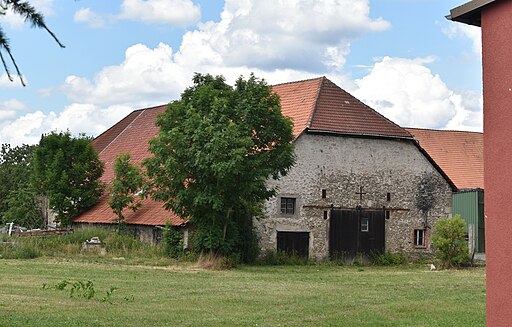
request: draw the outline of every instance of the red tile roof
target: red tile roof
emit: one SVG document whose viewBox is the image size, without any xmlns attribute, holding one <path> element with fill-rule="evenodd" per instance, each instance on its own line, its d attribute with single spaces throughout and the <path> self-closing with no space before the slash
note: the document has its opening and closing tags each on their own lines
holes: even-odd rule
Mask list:
<svg viewBox="0 0 512 327">
<path fill-rule="evenodd" d="M 283 116 L 290 117 L 294 124 L 293 133 L 296 137 L 302 133 L 307 128 L 316 104 L 322 83 L 323 77 L 314 79 L 275 85 L 271 89 L 280 96 L 280 100 Z"/>
<path fill-rule="evenodd" d="M 280 96 L 283 115 L 290 117 L 294 123 L 293 133 L 297 137 L 303 132 L 339 133 L 353 135 L 367 135 L 383 137 L 404 138 L 412 138 L 409 133 L 361 102 L 326 78 L 322 77 L 314 79 L 288 83 L 273 86 L 273 91 Z M 136 110 L 92 141 L 99 154 L 100 159 L 105 163 L 105 171 L 101 179 L 109 185 L 114 176 L 113 167 L 116 156 L 126 152 L 131 154 L 132 163 L 140 164 L 143 159 L 151 155 L 148 151 L 148 140 L 158 134 L 158 128 L 154 125 L 158 114 L 164 112 L 167 106 L 163 105 L 146 109 Z M 180 225 L 185 222 L 171 212 L 163 209 L 161 203 L 145 200 L 141 208 L 135 212 L 127 211 L 125 222 L 130 224 L 153 225 L 164 225 L 168 219 L 175 225 Z M 77 218 L 75 222 L 108 223 L 116 218 L 108 205 L 108 195 L 104 195 L 100 200 L 98 204 Z"/>
<path fill-rule="evenodd" d="M 105 184 L 110 185 L 114 175 L 114 163 L 117 155 L 124 153 L 130 153 L 132 163 L 139 165 L 143 160 L 151 155 L 148 149 L 148 143 L 149 139 L 155 137 L 158 132 L 158 128 L 155 124 L 157 115 L 165 111 L 168 105 L 164 105 L 140 110 L 136 110 L 123 119 L 105 132 L 100 135 L 91 142 L 99 153 L 99 157 L 105 164 L 105 171 L 101 179 Z M 129 224 L 150 225 L 164 225 L 168 220 L 174 225 L 180 225 L 186 222 L 177 216 L 172 212 L 166 210 L 162 207 L 162 203 L 147 199 L 142 202 L 142 206 L 135 213 L 127 209 L 125 213 L 125 222 Z M 98 203 L 86 212 L 75 219 L 75 222 L 100 223 L 109 223 L 118 217 L 112 211 L 108 204 L 108 194 L 101 197 Z"/>
<path fill-rule="evenodd" d="M 294 135 L 297 136 L 305 130 L 312 132 L 324 132 L 357 135 L 366 135 L 397 138 L 407 138 L 412 139 L 411 135 L 405 130 L 363 103 L 345 91 L 325 77 L 289 83 L 273 86 L 273 90 L 280 96 L 283 115 L 290 117 L 294 122 Z"/>
<path fill-rule="evenodd" d="M 419 144 L 430 156 L 455 184 L 458 189 L 463 189 L 484 188 L 484 182 L 483 171 L 484 167 L 483 156 L 483 133 L 460 131 L 434 130 L 411 128 L 406 128 L 419 143 Z"/>
</svg>

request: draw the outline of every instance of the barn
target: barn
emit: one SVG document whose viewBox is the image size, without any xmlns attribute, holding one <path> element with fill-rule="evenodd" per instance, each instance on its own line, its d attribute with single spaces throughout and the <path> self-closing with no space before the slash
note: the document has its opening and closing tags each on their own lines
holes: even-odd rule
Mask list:
<svg viewBox="0 0 512 327">
<path fill-rule="evenodd" d="M 384 117 L 327 79 L 322 78 L 277 85 L 272 88 L 280 95 L 284 115 L 291 117 L 294 123 L 296 163 L 288 175 L 275 182 L 280 194 L 266 202 L 265 217 L 257 222 L 263 251 L 277 251 L 293 252 L 317 259 L 353 257 L 358 254 L 369 254 L 386 251 L 397 252 L 413 256 L 423 256 L 431 253 L 430 238 L 433 227 L 438 218 L 451 215 L 451 195 L 455 187 L 451 181 L 416 141 L 409 132 Z"/>
<path fill-rule="evenodd" d="M 277 181 L 269 180 L 269 184 L 278 188 L 278 195 L 266 202 L 264 217 L 255 221 L 262 251 L 282 251 L 295 253 L 319 260 L 388 251 L 418 256 L 431 254 L 430 239 L 432 228 L 436 220 L 451 214 L 451 194 L 456 187 L 408 131 L 395 124 L 358 100 L 325 77 L 276 85 L 271 88 L 280 96 L 283 115 L 290 117 L 294 124 L 296 164 L 286 176 Z M 113 165 L 116 155 L 128 152 L 137 164 L 149 155 L 148 140 L 157 135 L 156 116 L 167 107 L 161 106 L 135 111 L 96 138 L 93 143 L 106 167 L 102 180 L 108 184 L 113 178 Z M 153 240 L 158 239 L 159 231 L 167 220 L 187 231 L 187 222 L 162 208 L 162 204 L 146 199 L 139 211 L 126 213 L 125 223 L 142 236 Z M 108 206 L 108 195 L 104 195 L 97 205 L 77 218 L 75 223 L 109 225 L 116 218 Z"/>
</svg>

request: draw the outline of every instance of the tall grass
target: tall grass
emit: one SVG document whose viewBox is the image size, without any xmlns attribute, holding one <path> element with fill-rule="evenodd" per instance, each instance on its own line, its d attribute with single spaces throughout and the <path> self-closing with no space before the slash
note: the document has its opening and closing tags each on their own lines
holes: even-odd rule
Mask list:
<svg viewBox="0 0 512 327">
<path fill-rule="evenodd" d="M 139 240 L 131 234 L 125 234 L 101 228 L 78 229 L 73 233 L 62 235 L 58 235 L 41 237 L 29 236 L 21 237 L 17 236 L 9 237 L 4 237 L 0 247 L 0 258 L 10 258 L 27 259 L 41 256 L 50 257 L 99 258 L 103 257 L 110 258 L 115 258 L 123 260 L 130 260 L 131 263 L 142 263 L 149 260 L 155 265 L 162 260 L 167 264 L 171 259 L 166 256 L 161 245 L 153 245 Z M 83 248 L 83 244 L 86 240 L 90 240 L 93 237 L 98 237 L 101 241 L 101 251 L 89 250 Z"/>
</svg>

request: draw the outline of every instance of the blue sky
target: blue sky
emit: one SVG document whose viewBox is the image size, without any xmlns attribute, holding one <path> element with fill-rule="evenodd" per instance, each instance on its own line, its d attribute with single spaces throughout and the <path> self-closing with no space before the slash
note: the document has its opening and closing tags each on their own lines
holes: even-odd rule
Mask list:
<svg viewBox="0 0 512 327">
<path fill-rule="evenodd" d="M 0 143 L 37 143 L 41 134 L 54 130 L 64 130 L 96 136 L 134 109 L 162 104 L 178 98 L 183 89 L 189 85 L 194 72 L 221 74 L 231 83 L 240 75 L 248 76 L 251 71 L 272 84 L 325 76 L 401 126 L 482 131 L 481 45 L 479 29 L 448 21 L 444 17 L 451 9 L 466 2 L 458 0 L 279 0 L 108 0 L 33 0 L 33 4 L 45 15 L 47 24 L 67 47 L 62 50 L 44 30 L 32 29 L 12 12 L 0 17 L 0 24 L 11 41 L 11 48 L 27 83 L 23 88 L 17 80 L 10 82 L 0 71 Z"/>
</svg>

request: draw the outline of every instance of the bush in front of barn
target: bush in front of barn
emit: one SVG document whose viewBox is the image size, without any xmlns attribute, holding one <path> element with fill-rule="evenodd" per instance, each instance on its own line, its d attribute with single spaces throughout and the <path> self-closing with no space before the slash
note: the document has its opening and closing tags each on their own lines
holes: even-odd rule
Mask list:
<svg viewBox="0 0 512 327">
<path fill-rule="evenodd" d="M 457 215 L 452 218 L 444 218 L 437 221 L 432 238 L 433 245 L 436 249 L 435 256 L 439 261 L 442 268 L 460 267 L 469 264 L 470 260 L 467 241 L 465 239 L 465 224 L 460 215 Z"/>
</svg>

